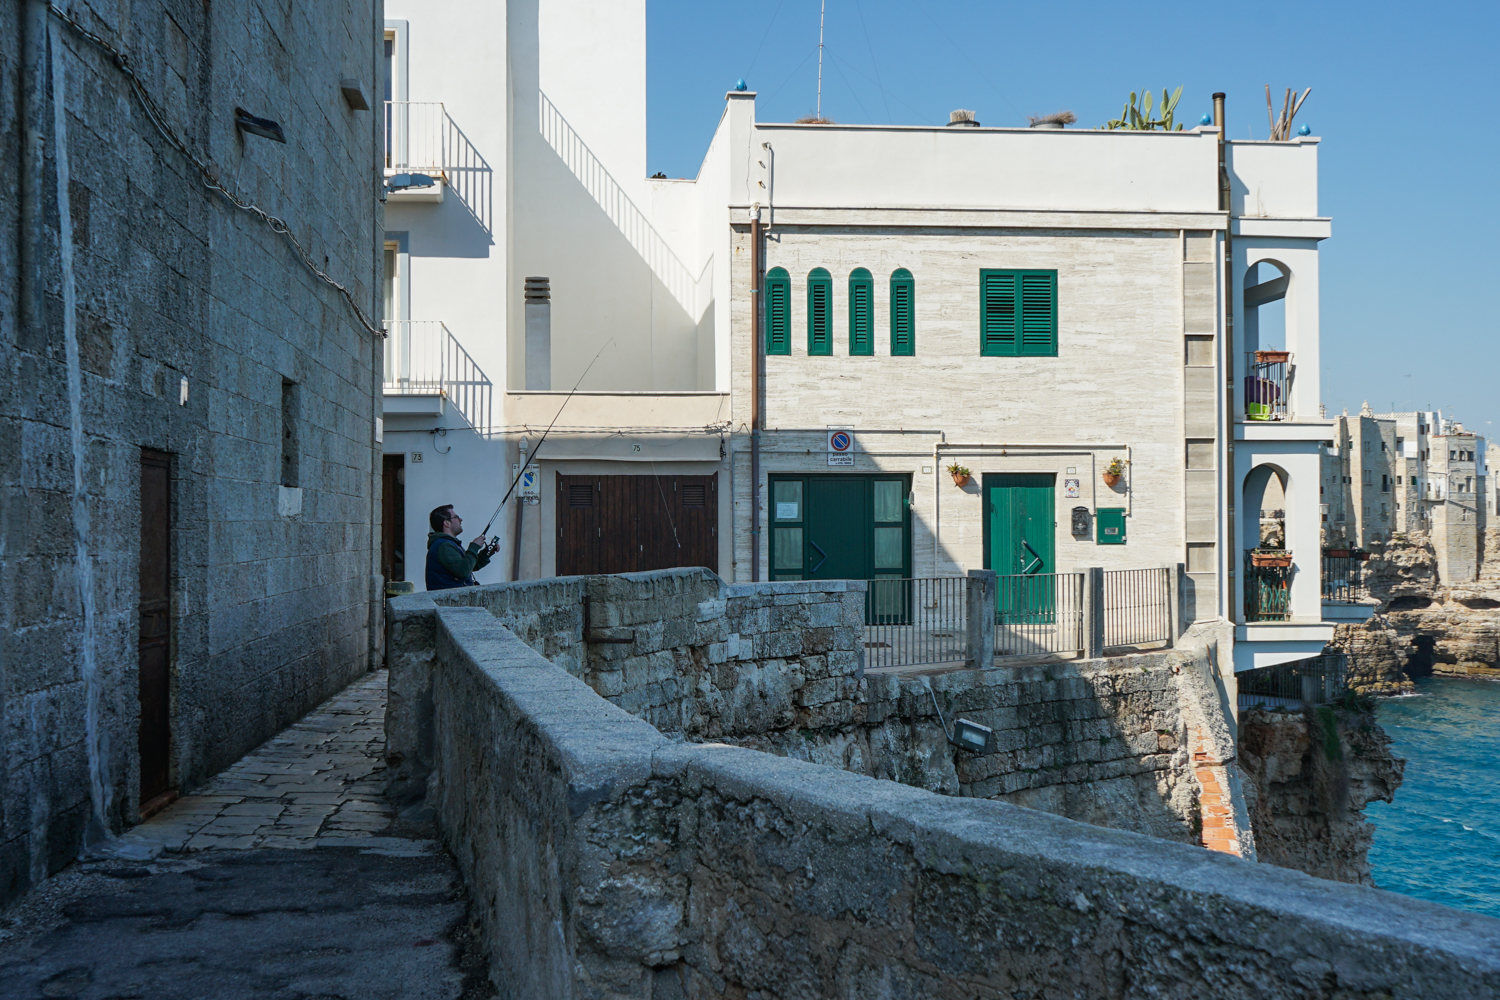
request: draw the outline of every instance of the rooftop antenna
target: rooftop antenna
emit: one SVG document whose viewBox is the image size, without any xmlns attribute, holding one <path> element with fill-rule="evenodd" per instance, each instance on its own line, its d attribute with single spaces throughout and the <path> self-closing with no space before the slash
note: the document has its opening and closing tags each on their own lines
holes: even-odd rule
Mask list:
<svg viewBox="0 0 1500 1000">
<path fill-rule="evenodd" d="M 818 51 L 819 55 L 816 112 L 816 117 L 821 119 L 821 87 L 823 71 L 824 25 L 824 16 L 826 12 L 826 0 L 820 0 L 820 30 Z"/>
</svg>

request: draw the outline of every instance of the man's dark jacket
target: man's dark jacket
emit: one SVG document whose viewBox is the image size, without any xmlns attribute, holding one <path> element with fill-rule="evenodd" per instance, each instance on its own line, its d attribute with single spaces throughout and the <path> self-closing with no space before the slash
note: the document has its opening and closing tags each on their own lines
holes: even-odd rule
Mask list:
<svg viewBox="0 0 1500 1000">
<path fill-rule="evenodd" d="M 488 564 L 490 557 L 476 542 L 471 542 L 466 550 L 456 538 L 443 532 L 429 532 L 426 565 L 426 589 L 430 591 L 477 585 L 472 573 Z"/>
</svg>

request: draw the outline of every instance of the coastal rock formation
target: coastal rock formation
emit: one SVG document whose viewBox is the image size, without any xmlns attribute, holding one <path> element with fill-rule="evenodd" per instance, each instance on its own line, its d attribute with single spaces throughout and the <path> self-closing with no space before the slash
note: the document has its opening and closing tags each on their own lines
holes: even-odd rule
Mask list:
<svg viewBox="0 0 1500 1000">
<path fill-rule="evenodd" d="M 1364 805 L 1373 800 L 1390 801 L 1401 781 L 1405 762 L 1390 755 L 1390 739 L 1367 712 L 1325 708 L 1301 713 L 1261 709 L 1242 711 L 1239 720 L 1239 760 L 1259 861 L 1342 882 L 1372 885 L 1368 855 L 1375 828 L 1363 816 Z"/>
<path fill-rule="evenodd" d="M 1348 654 L 1350 686 L 1360 694 L 1395 695 L 1411 688 L 1410 677 L 1436 674 L 1500 678 L 1500 529 L 1484 531 L 1477 581 L 1447 587 L 1439 578 L 1437 558 L 1428 538 L 1422 534 L 1398 535 L 1388 542 L 1374 542 L 1364 572 L 1370 596 L 1380 602 L 1380 613 L 1360 625 L 1340 625 L 1326 651 Z"/>
<path fill-rule="evenodd" d="M 1412 651 L 1412 636 L 1397 629 L 1388 616 L 1377 614 L 1365 623 L 1339 625 L 1326 651 L 1345 653 L 1348 659 L 1348 684 L 1358 695 L 1393 695 L 1409 692 L 1414 685 L 1404 671 Z"/>
</svg>

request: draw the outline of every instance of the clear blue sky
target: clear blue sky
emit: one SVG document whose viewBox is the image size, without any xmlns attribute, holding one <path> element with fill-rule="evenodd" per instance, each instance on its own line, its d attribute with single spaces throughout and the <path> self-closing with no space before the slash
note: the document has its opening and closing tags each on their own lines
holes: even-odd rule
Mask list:
<svg viewBox="0 0 1500 1000">
<path fill-rule="evenodd" d="M 1130 90 L 1184 87 L 1178 117 L 1192 127 L 1219 89 L 1227 93 L 1230 138 L 1267 138 L 1264 86 L 1269 83 L 1279 103 L 1286 87 L 1314 88 L 1297 119 L 1320 137 L 1320 212 L 1333 217 L 1333 238 L 1321 244 L 1323 395 L 1331 414 L 1368 400 L 1377 410 L 1440 407 L 1492 439 L 1500 435 L 1500 360 L 1495 299 L 1500 213 L 1500 135 L 1492 102 L 1500 90 L 1500 5 L 1492 3 L 1111 3 L 1058 2 L 1031 4 L 953 0 L 827 0 L 822 111 L 839 122 L 941 125 L 953 108 L 972 108 L 983 125 L 1024 126 L 1027 115 L 1070 109 L 1089 127 L 1117 116 Z M 648 0 L 648 168 L 675 177 L 693 177 L 723 109 L 723 94 L 742 76 L 756 92 L 759 119 L 784 122 L 813 112 L 817 82 L 818 0 Z"/>
</svg>

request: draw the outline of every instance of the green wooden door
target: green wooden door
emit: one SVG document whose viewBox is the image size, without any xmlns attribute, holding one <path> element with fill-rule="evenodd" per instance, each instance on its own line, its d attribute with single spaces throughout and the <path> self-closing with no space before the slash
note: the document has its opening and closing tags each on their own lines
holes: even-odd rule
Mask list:
<svg viewBox="0 0 1500 1000">
<path fill-rule="evenodd" d="M 848 476 L 811 477 L 807 480 L 808 500 L 806 531 L 806 579 L 868 579 L 871 540 L 867 506 L 867 485 L 864 477 Z"/>
<path fill-rule="evenodd" d="M 1052 474 L 986 474 L 983 479 L 987 511 L 985 526 L 986 568 L 995 570 L 1001 578 L 998 610 L 1002 621 L 1049 621 L 1055 609 L 1054 579 L 1055 483 Z"/>
</svg>

